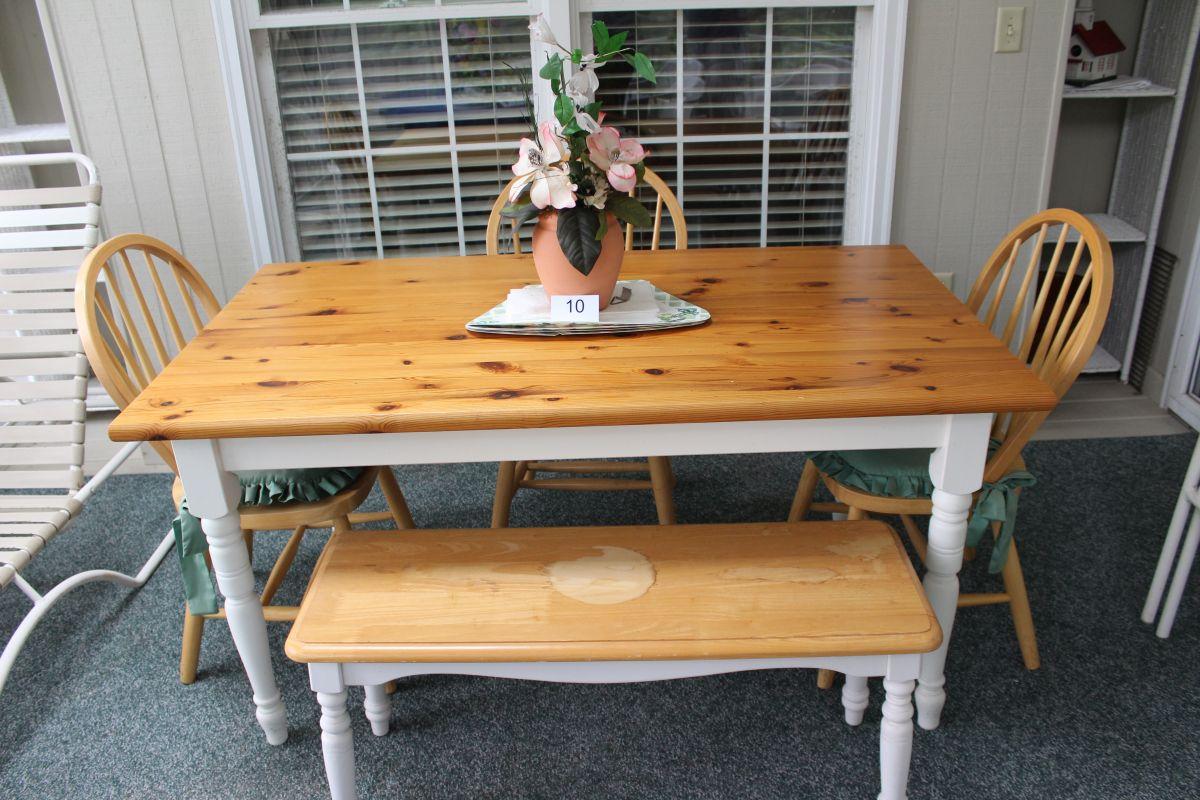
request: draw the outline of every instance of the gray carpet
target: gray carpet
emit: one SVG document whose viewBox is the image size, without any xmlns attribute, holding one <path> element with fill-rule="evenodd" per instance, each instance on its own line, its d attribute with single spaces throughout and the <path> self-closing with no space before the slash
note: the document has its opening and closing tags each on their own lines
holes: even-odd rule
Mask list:
<svg viewBox="0 0 1200 800">
<path fill-rule="evenodd" d="M 1160 641 L 1137 618 L 1194 437 L 1039 443 L 1028 448 L 1028 461 L 1041 483 L 1022 498 L 1020 540 L 1045 666 L 1035 674 L 1023 670 L 1006 607 L 962 611 L 948 665 L 950 698 L 940 730 L 917 733 L 909 793 L 915 798 L 1154 798 L 1196 796 L 1200 780 L 1200 694 L 1200 587 L 1194 579 L 1170 641 Z M 662 683 L 616 686 L 572 686 L 458 677 L 430 677 L 403 682 L 395 700 L 391 735 L 371 737 L 356 689 L 351 700 L 360 790 L 363 798 L 740 798 L 867 798 L 877 790 L 878 685 L 865 724 L 854 730 L 842 724 L 839 694 L 817 691 L 811 671 L 768 671 Z M 317 704 L 306 687 L 305 669 L 282 657 L 283 627 L 272 626 L 277 672 L 289 710 L 291 737 L 284 747 L 268 747 L 253 721 L 250 695 L 225 626 L 212 623 L 204 642 L 199 682 L 186 688 L 176 680 L 181 620 L 177 565 L 172 556 L 140 593 L 101 583 L 80 589 L 52 611 L 23 653 L 0 701 L 0 798 L 306 798 L 327 796 L 320 753 Z M 25 571 L 42 588 L 84 567 L 136 569 L 169 523 L 168 480 L 157 476 L 115 478 L 71 529 Z M 680 522 L 780 519 L 784 516 L 802 463 L 797 455 L 676 459 Z M 494 465 L 463 465 L 399 470 L 418 524 L 429 527 L 484 526 L 488 520 Z M 522 493 L 514 504 L 513 525 L 654 522 L 650 495 Z M 325 537 L 314 533 L 307 541 L 283 599 L 295 599 Z M 27 607 L 18 590 L 0 591 L 0 635 L 6 640 Z M 965 588 L 994 588 L 985 553 L 964 571 Z M 267 534 L 258 544 L 256 567 L 262 580 L 283 536 Z"/>
</svg>

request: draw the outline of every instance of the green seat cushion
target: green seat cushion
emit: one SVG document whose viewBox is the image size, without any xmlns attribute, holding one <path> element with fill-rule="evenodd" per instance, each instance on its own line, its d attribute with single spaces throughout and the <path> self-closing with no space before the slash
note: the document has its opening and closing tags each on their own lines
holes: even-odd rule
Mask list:
<svg viewBox="0 0 1200 800">
<path fill-rule="evenodd" d="M 362 467 L 349 468 L 339 467 L 248 471 L 236 473 L 242 488 L 241 506 L 267 506 L 298 502 L 314 502 L 331 497 L 351 485 L 364 472 Z M 208 545 L 199 520 L 191 514 L 185 497 L 181 502 L 179 514 L 172 523 L 189 610 L 193 615 L 215 613 L 217 609 L 216 592 L 204 558 Z"/>
<path fill-rule="evenodd" d="M 879 496 L 909 499 L 916 498 L 930 498 L 935 487 L 929 474 L 930 449 L 911 449 L 839 451 L 826 451 L 810 454 L 813 463 L 826 475 L 843 485 Z M 1032 474 L 1024 470 L 1013 470 L 998 481 L 985 483 L 978 494 L 968 527 L 967 544 L 973 547 L 978 545 L 990 523 L 1001 522 L 1001 530 L 989 563 L 990 572 L 1000 572 L 1006 561 L 1014 530 L 1019 488 L 1031 486 L 1036 482 Z M 997 448 L 1000 442 L 991 441 L 989 452 Z"/>
</svg>

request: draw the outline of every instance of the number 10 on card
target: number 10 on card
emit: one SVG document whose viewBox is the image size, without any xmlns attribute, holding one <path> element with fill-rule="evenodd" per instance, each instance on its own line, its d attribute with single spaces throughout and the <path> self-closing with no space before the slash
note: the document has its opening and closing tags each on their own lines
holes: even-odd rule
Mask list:
<svg viewBox="0 0 1200 800">
<path fill-rule="evenodd" d="M 599 295 L 556 295 L 551 297 L 551 322 L 589 322 L 594 323 L 599 322 Z"/>
</svg>

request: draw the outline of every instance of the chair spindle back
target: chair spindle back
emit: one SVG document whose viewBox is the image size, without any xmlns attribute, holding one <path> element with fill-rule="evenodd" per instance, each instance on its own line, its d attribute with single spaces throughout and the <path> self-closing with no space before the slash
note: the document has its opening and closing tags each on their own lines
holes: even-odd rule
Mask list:
<svg viewBox="0 0 1200 800">
<path fill-rule="evenodd" d="M 1113 265 L 1110 244 L 1102 232 L 1082 214 L 1064 209 L 1050 209 L 1022 221 L 993 252 L 967 298 L 966 305 L 1012 349 L 1060 398 L 1067 392 L 1091 356 L 1105 324 L 1113 288 Z M 985 472 L 985 480 L 997 480 L 1009 471 L 1019 453 L 1049 412 L 1024 412 L 997 416 L 992 436 L 1003 443 L 992 455 Z M 1050 243 L 1054 247 L 1047 257 L 1046 250 Z"/>
<path fill-rule="evenodd" d="M 76 313 L 85 351 L 101 383 L 121 409 L 128 405 L 220 309 L 219 301 L 193 265 L 183 255 L 165 243 L 143 234 L 124 234 L 101 243 L 85 260 L 76 284 Z M 164 442 L 150 443 L 174 469 L 175 463 L 170 447 Z"/>
</svg>

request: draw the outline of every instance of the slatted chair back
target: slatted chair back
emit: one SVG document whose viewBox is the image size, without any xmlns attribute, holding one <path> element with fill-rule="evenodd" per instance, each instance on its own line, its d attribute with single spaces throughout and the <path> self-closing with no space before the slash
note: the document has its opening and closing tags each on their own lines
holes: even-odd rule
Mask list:
<svg viewBox="0 0 1200 800">
<path fill-rule="evenodd" d="M 0 190 L 0 490 L 72 492 L 81 488 L 87 371 L 73 309 L 73 285 L 81 262 L 98 240 L 101 187 L 92 161 L 76 153 L 0 156 L 0 167 L 55 165 L 77 166 L 85 177 L 80 186 Z M 10 493 L 0 496 L 0 521 L 14 522 L 13 508 L 29 506 L 22 497 Z"/>
<path fill-rule="evenodd" d="M 0 169 L 46 165 L 73 165 L 83 171 L 84 185 L 46 188 L 0 189 L 0 588 L 14 580 L 18 571 L 66 524 L 79 504 L 71 497 L 83 484 L 83 455 L 87 369 L 72 309 L 74 277 L 83 258 L 98 240 L 100 188 L 93 163 L 82 155 L 67 153 L 0 156 Z"/>
<path fill-rule="evenodd" d="M 993 252 L 967 298 L 967 304 L 1061 399 L 1090 359 L 1105 324 L 1113 289 L 1113 263 L 1110 245 L 1104 234 L 1082 214 L 1064 209 L 1050 209 L 1022 221 Z M 996 481 L 1010 471 L 1025 445 L 1049 412 L 1025 412 L 998 416 L 992 434 L 1002 445 L 993 452 L 985 471 L 985 481 Z"/>
<path fill-rule="evenodd" d="M 76 281 L 76 314 L 85 352 L 99 380 L 120 408 L 127 406 L 221 308 L 219 302 L 196 268 L 180 253 L 160 240 L 141 234 L 123 234 L 99 244 L 86 259 Z M 150 443 L 173 469 L 176 463 L 168 443 Z"/>
<path fill-rule="evenodd" d="M 630 196 L 636 196 L 638 189 L 643 187 L 655 195 L 654 209 L 649 250 L 660 250 L 663 228 L 663 211 L 667 211 L 673 232 L 675 249 L 687 249 L 687 228 L 682 209 L 675 195 L 659 175 L 647 167 L 644 174 L 644 182 L 630 192 Z M 509 191 L 516 179 L 514 178 L 502 191 L 495 200 L 489 218 L 486 235 L 487 255 L 496 255 L 501 252 L 500 231 L 502 224 L 501 209 L 508 204 Z M 627 224 L 625 228 L 625 251 L 634 250 L 634 226 Z M 514 223 L 511 227 L 514 253 L 522 253 L 518 227 Z"/>
</svg>

